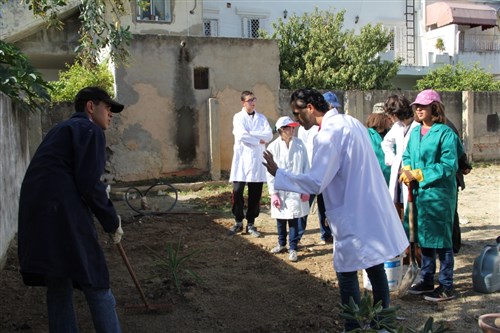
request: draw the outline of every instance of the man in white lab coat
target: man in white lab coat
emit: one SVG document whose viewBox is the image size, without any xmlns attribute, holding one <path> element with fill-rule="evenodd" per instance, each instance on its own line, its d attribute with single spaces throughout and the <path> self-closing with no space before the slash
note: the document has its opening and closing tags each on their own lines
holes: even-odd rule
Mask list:
<svg viewBox="0 0 500 333">
<path fill-rule="evenodd" d="M 383 307 L 388 307 L 390 302 L 389 289 L 384 267 L 384 262 L 397 256 L 404 252 L 408 245 L 408 241 L 402 225 L 391 200 L 386 184 L 365 127 L 362 123 L 348 115 L 331 113 L 327 104 L 320 92 L 312 89 L 299 89 L 292 94 L 290 104 L 296 120 L 307 129 L 317 124 L 321 128 L 315 139 L 310 172 L 298 175 L 285 172 L 278 168 L 269 151 L 264 153 L 265 165 L 269 173 L 275 176 L 275 189 L 305 193 L 323 193 L 327 219 L 334 237 L 334 267 L 337 273 L 342 304 L 348 304 L 351 297 L 359 304 L 360 294 L 357 271 L 362 269 L 366 270 L 372 286 L 374 302 L 382 301 Z M 359 327 L 356 322 L 345 320 L 345 330 L 349 331 Z"/>
<path fill-rule="evenodd" d="M 323 198 L 321 194 L 317 195 L 311 194 L 309 201 L 310 207 L 316 197 L 318 217 L 320 230 L 320 244 L 333 243 L 332 233 L 326 221 L 325 208 Z M 314 141 L 314 139 L 318 132 L 319 127 L 317 125 L 313 125 L 310 129 L 306 130 L 302 125 L 299 128 L 297 137 L 301 139 L 306 144 L 309 163 L 311 166 Z M 335 93 L 328 91 L 322 94 L 329 106 L 329 111 L 335 114 L 339 113 L 338 110 L 341 106 Z M 308 217 L 307 215 L 299 219 L 299 242 L 305 232 Z"/>
<path fill-rule="evenodd" d="M 232 212 L 235 217 L 235 223 L 228 233 L 229 237 L 243 230 L 243 219 L 246 218 L 247 222 L 247 232 L 254 237 L 260 237 L 261 235 L 256 229 L 254 225 L 255 219 L 260 214 L 260 203 L 263 185 L 266 180 L 266 170 L 262 164 L 262 155 L 265 150 L 265 144 L 271 141 L 273 137 L 272 130 L 266 118 L 263 114 L 256 112 L 255 107 L 257 99 L 251 91 L 243 91 L 241 95 L 242 110 L 234 115 L 233 120 L 233 133 L 235 140 L 233 150 L 233 156 L 229 182 L 233 182 L 232 205 Z M 244 196 L 243 196 L 245 185 L 248 185 L 248 201 L 246 214 L 244 211 Z"/>
</svg>

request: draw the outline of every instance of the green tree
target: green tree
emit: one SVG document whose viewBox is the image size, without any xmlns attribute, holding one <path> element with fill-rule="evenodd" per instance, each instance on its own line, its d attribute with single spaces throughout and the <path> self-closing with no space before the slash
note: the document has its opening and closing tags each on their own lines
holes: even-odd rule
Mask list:
<svg viewBox="0 0 500 333">
<path fill-rule="evenodd" d="M 500 91 L 500 81 L 495 81 L 493 74 L 488 73 L 476 63 L 473 67 L 468 67 L 460 62 L 454 66 L 452 65 L 444 65 L 430 72 L 417 82 L 416 88 L 419 90 L 430 88 L 441 91 Z"/>
<path fill-rule="evenodd" d="M 11 44 L 0 41 L 0 90 L 8 96 L 22 108 L 32 110 L 41 109 L 44 102 L 50 101 L 49 91 L 50 87 L 42 78 L 40 74 L 32 67 L 27 58 L 20 50 Z"/>
<path fill-rule="evenodd" d="M 364 90 L 390 88 L 390 79 L 396 75 L 402 60 L 397 58 L 394 62 L 381 61 L 377 54 L 386 49 L 393 37 L 392 33 L 385 30 L 380 24 L 374 25 L 369 24 L 362 27 L 360 32 L 357 36 L 353 30 L 347 30 L 343 29 L 345 9 L 336 13 L 321 11 L 316 8 L 314 12 L 304 14 L 300 17 L 293 15 L 285 22 L 280 19 L 273 26 L 274 30 L 273 34 L 261 33 L 264 38 L 273 39 L 278 39 L 280 55 L 280 64 L 281 88 L 292 89 L 306 86 L 321 89 L 329 89 L 348 90 L 359 89 Z"/>
</svg>

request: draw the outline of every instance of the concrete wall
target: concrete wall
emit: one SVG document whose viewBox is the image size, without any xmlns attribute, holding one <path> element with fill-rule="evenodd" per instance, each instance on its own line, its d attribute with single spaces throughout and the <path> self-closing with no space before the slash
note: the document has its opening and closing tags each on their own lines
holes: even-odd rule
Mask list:
<svg viewBox="0 0 500 333">
<path fill-rule="evenodd" d="M 46 23 L 40 18 L 35 18 L 28 5 L 23 1 L 9 1 L 0 3 L 1 16 L 0 25 L 0 39 L 6 42 L 12 43 L 20 40 L 37 32 L 46 27 Z M 62 20 L 78 12 L 78 7 L 82 1 L 79 0 L 66 0 L 67 4 L 59 9 L 59 13 Z"/>
<path fill-rule="evenodd" d="M 75 51 L 80 37 L 78 32 L 80 28 L 80 22 L 78 18 L 78 12 L 64 20 L 64 29 L 60 30 L 56 28 L 41 29 L 35 32 L 31 35 L 14 43 L 28 58 L 31 64 L 42 74 L 44 79 L 49 81 L 52 80 L 54 81 L 59 79 L 59 71 L 66 70 L 66 64 L 73 64 L 75 57 Z"/>
<path fill-rule="evenodd" d="M 420 91 L 408 90 L 403 91 L 397 90 L 372 90 L 370 91 L 333 91 L 337 96 L 342 106 L 339 111 L 350 115 L 358 119 L 364 123 L 372 111 L 374 104 L 384 102 L 388 96 L 395 94 L 402 94 L 407 97 L 412 102 Z M 462 92 L 442 92 L 440 93 L 446 108 L 446 115 L 455 125 L 459 131 L 462 131 Z M 291 115 L 291 112 L 287 106 L 292 91 L 286 90 L 280 90 L 280 104 L 285 111 L 284 115 Z"/>
<path fill-rule="evenodd" d="M 11 241 L 14 237 L 17 231 L 17 222 L 18 206 L 20 186 L 29 160 L 28 139 L 29 125 L 27 112 L 23 112 L 15 109 L 12 104 L 9 98 L 0 92 L 0 157 L 0 177 L 1 181 L 0 188 L 0 270 L 5 265 L 5 255 Z"/>
<path fill-rule="evenodd" d="M 209 134 L 209 103 L 210 98 L 217 100 L 212 105 L 217 108 L 220 140 L 220 162 L 223 170 L 228 170 L 231 162 L 233 141 L 232 130 L 232 116 L 243 107 L 239 98 L 242 90 L 252 90 L 258 98 L 257 110 L 265 114 L 271 121 L 278 118 L 279 73 L 278 69 L 279 59 L 277 42 L 271 40 L 226 38 L 182 37 L 151 35 L 135 35 L 130 49 L 132 61 L 129 66 L 118 68 L 116 72 L 117 99 L 126 105 L 125 109 L 116 119 L 116 126 L 107 132 L 112 170 L 114 181 L 133 181 L 148 178 L 160 178 L 183 174 L 206 172 L 210 163 Z M 208 89 L 194 89 L 193 71 L 198 68 L 208 68 Z"/>
</svg>

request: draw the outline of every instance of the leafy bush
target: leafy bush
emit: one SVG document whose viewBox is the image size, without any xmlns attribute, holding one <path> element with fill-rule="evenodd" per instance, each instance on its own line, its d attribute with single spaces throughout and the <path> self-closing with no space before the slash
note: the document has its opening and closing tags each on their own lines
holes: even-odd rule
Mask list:
<svg viewBox="0 0 500 333">
<path fill-rule="evenodd" d="M 473 67 L 469 68 L 462 63 L 459 63 L 454 66 L 452 65 L 445 65 L 430 72 L 421 79 L 417 81 L 417 89 L 422 90 L 430 88 L 440 91 L 500 91 L 500 81 L 495 81 L 495 80 L 492 74 L 487 72 L 476 63 Z"/>
<path fill-rule="evenodd" d="M 368 292 L 365 292 L 362 297 L 359 305 L 355 303 L 352 297 L 350 299 L 348 304 L 339 304 L 342 310 L 341 317 L 348 320 L 357 322 L 361 328 L 349 332 L 376 332 L 380 329 L 385 329 L 391 332 L 403 332 L 398 330 L 396 323 L 396 312 L 400 307 L 395 307 L 383 308 L 381 301 L 374 305 L 372 298 Z"/>
<path fill-rule="evenodd" d="M 18 48 L 11 44 L 0 40 L 0 90 L 8 96 L 22 108 L 33 111 L 41 108 L 44 103 L 50 101 L 50 97 L 49 93 L 50 87 L 47 82 L 42 79 L 41 74 L 36 71 L 29 62 L 27 58 Z"/>
<path fill-rule="evenodd" d="M 72 101 L 78 92 L 82 89 L 88 86 L 98 86 L 105 90 L 112 96 L 114 95 L 114 78 L 108 67 L 107 61 L 98 65 L 90 67 L 85 66 L 78 62 L 77 62 L 71 66 L 67 64 L 67 70 L 59 72 L 59 80 L 49 83 L 52 88 L 51 96 L 53 102 L 59 102 Z"/>
</svg>

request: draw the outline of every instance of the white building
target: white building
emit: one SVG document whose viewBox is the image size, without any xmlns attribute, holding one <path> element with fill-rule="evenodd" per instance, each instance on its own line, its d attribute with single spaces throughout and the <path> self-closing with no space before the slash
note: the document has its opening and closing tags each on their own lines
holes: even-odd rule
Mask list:
<svg viewBox="0 0 500 333">
<path fill-rule="evenodd" d="M 467 66 L 477 63 L 500 79 L 500 31 L 498 23 L 500 0 L 481 1 L 467 0 L 454 1 L 414 0 L 379 0 L 315 1 L 297 0 L 293 1 L 271 0 L 149 0 L 150 5 L 140 9 L 134 1 L 130 2 L 130 16 L 121 19 L 123 25 L 130 25 L 132 34 L 160 34 L 195 36 L 257 38 L 259 29 L 272 32 L 272 24 L 280 19 L 286 21 L 292 15 L 300 16 L 315 9 L 334 11 L 345 10 L 344 28 L 358 31 L 363 25 L 380 23 L 394 32 L 394 40 L 380 58 L 392 61 L 396 56 L 405 59 L 393 84 L 402 89 L 412 89 L 416 80 L 437 66 L 461 62 Z M 30 50 L 28 41 L 35 33 L 44 34 L 40 20 L 34 20 L 31 13 L 16 2 L 0 4 L 0 39 L 10 42 L 18 43 L 44 75 L 50 73 L 52 78 L 64 65 L 73 55 L 71 47 L 62 46 L 63 54 L 57 54 L 58 59 L 48 60 L 53 50 Z M 71 0 L 62 15 L 75 17 L 80 1 Z M 442 48 L 436 48 L 438 40 L 442 40 Z M 70 35 L 74 44 L 77 40 L 74 33 Z"/>
</svg>

